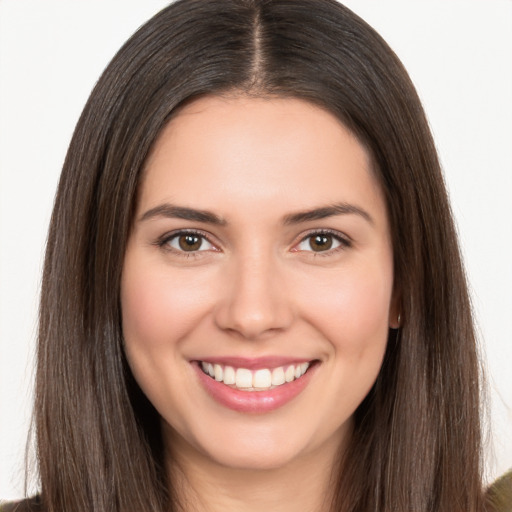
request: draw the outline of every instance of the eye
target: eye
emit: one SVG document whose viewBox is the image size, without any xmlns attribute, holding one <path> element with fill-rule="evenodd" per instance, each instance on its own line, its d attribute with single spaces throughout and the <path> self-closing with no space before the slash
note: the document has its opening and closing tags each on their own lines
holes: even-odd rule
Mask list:
<svg viewBox="0 0 512 512">
<path fill-rule="evenodd" d="M 180 252 L 198 252 L 212 250 L 216 250 L 215 246 L 207 240 L 206 236 L 193 232 L 180 232 L 168 237 L 162 241 L 161 245 L 169 247 L 174 250 Z"/>
<path fill-rule="evenodd" d="M 316 232 L 318 233 L 313 233 L 303 238 L 300 243 L 296 247 L 297 252 L 298 251 L 325 252 L 335 250 L 341 247 L 346 247 L 350 246 L 350 242 L 339 235 L 327 232 Z"/>
</svg>

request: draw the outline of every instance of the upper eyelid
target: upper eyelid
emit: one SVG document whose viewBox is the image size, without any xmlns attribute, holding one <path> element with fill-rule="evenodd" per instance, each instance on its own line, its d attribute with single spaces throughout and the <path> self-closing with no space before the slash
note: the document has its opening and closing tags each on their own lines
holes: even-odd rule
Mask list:
<svg viewBox="0 0 512 512">
<path fill-rule="evenodd" d="M 194 234 L 202 236 L 205 238 L 209 239 L 210 238 L 210 234 L 200 229 L 190 228 L 180 228 L 182 229 L 178 229 L 167 232 L 160 237 L 159 238 L 163 240 L 164 239 L 168 239 L 183 234 Z"/>
<path fill-rule="evenodd" d="M 309 237 L 319 234 L 326 234 L 331 235 L 343 242 L 348 243 L 352 243 L 352 238 L 347 235 L 339 231 L 331 229 L 323 229 L 320 228 L 316 229 L 312 229 L 305 233 L 301 234 L 299 239 L 297 243 L 299 243 L 303 241 Z"/>
</svg>

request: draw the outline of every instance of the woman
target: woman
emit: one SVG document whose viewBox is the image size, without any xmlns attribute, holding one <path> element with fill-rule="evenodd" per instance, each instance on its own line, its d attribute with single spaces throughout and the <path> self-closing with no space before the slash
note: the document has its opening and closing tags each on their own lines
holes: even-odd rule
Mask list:
<svg viewBox="0 0 512 512">
<path fill-rule="evenodd" d="M 482 510 L 478 366 L 469 302 L 455 235 L 435 150 L 417 95 L 397 58 L 373 30 L 337 2 L 300 1 L 272 2 L 185 1 L 171 5 L 145 25 L 118 53 L 96 86 L 78 124 L 63 171 L 51 224 L 43 283 L 37 381 L 36 426 L 43 510 L 194 510 L 288 508 L 307 510 Z"/>
</svg>

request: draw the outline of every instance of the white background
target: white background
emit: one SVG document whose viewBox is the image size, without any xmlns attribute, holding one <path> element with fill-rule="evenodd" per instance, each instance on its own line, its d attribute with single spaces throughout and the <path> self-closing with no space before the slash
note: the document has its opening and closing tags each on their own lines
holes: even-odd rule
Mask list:
<svg viewBox="0 0 512 512">
<path fill-rule="evenodd" d="M 141 23 L 167 4 L 167 0 L 0 0 L 0 497 L 12 499 L 23 495 L 23 454 L 30 412 L 33 359 L 39 282 L 45 239 L 56 183 L 74 125 L 94 83 L 116 50 Z M 493 433 L 486 448 L 489 481 L 512 466 L 512 52 L 512 0 L 346 0 L 346 4 L 376 28 L 392 46 L 407 67 L 422 97 L 441 155 L 469 275 L 480 336 L 487 363 Z"/>
</svg>

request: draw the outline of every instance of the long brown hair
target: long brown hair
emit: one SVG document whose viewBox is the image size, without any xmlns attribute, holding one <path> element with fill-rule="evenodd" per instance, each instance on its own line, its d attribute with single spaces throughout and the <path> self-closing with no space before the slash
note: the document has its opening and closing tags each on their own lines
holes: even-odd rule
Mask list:
<svg viewBox="0 0 512 512">
<path fill-rule="evenodd" d="M 391 330 L 385 360 L 374 387 L 356 411 L 353 440 L 336 477 L 333 511 L 354 512 L 474 512 L 481 509 L 481 465 L 479 403 L 479 370 L 470 305 L 453 222 L 434 144 L 419 100 L 410 79 L 395 54 L 371 27 L 335 0 L 181 0 L 168 6 L 137 31 L 112 60 L 94 89 L 78 122 L 63 168 L 50 227 L 42 287 L 36 389 L 35 420 L 42 500 L 48 512 L 117 512 L 179 510 L 164 468 L 158 415 L 134 382 L 123 355 L 119 287 L 126 243 L 130 231 L 139 177 L 152 144 L 178 107 L 201 95 L 235 92 L 249 95 L 295 97 L 318 104 L 338 117 L 372 153 L 375 174 L 386 197 L 392 233 L 396 286 L 400 293 L 402 323 L 398 334 Z"/>
</svg>

